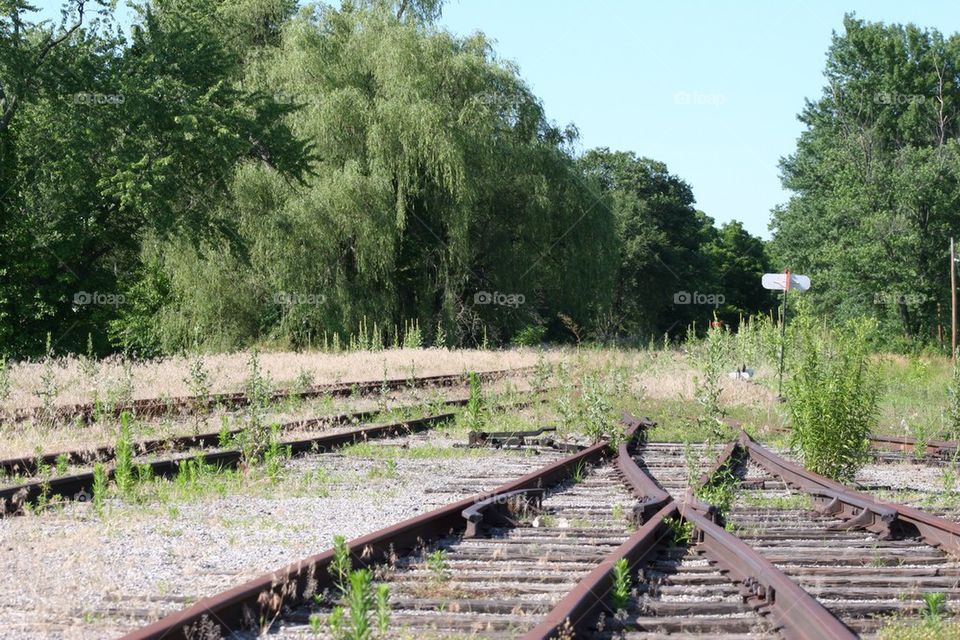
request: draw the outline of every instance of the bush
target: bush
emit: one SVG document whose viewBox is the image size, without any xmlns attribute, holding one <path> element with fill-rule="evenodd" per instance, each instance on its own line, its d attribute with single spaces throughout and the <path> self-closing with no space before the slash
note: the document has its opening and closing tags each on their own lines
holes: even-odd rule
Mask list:
<svg viewBox="0 0 960 640">
<path fill-rule="evenodd" d="M 805 466 L 813 471 L 840 481 L 851 481 L 868 456 L 868 436 L 878 421 L 879 382 L 875 369 L 869 358 L 868 338 L 874 327 L 873 322 L 862 320 L 851 322 L 835 333 L 817 326 L 807 313 L 796 318 L 797 350 L 797 367 L 787 385 L 787 405 L 792 424 L 791 445 L 799 454 Z"/>
<path fill-rule="evenodd" d="M 514 346 L 526 346 L 531 347 L 540 345 L 544 339 L 547 329 L 545 325 L 527 325 L 516 334 L 513 339 Z"/>
</svg>

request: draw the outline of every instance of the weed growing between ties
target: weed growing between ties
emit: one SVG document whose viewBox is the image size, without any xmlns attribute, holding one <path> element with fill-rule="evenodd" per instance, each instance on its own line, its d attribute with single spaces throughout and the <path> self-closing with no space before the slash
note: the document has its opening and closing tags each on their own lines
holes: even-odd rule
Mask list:
<svg viewBox="0 0 960 640">
<path fill-rule="evenodd" d="M 901 619 L 895 619 L 880 630 L 879 635 L 880 640 L 960 640 L 960 624 L 954 623 L 947 623 L 946 618 L 951 614 L 948 610 L 946 594 L 938 592 L 923 594 L 923 606 L 920 612 L 920 622 Z"/>
<path fill-rule="evenodd" d="M 715 506 L 722 512 L 728 510 L 733 502 L 739 481 L 737 477 L 728 467 L 724 466 L 711 477 L 708 482 L 696 490 L 696 497 L 703 502 Z"/>
<path fill-rule="evenodd" d="M 613 572 L 613 585 L 611 591 L 611 601 L 612 607 L 615 612 L 619 612 L 626 609 L 631 594 L 632 584 L 632 578 L 630 574 L 629 564 L 627 558 L 621 558 L 614 563 Z"/>
<path fill-rule="evenodd" d="M 817 326 L 808 314 L 802 312 L 795 321 L 795 329 L 798 334 L 799 364 L 787 386 L 787 407 L 792 423 L 791 444 L 809 469 L 840 481 L 850 481 L 867 459 L 869 446 L 868 437 L 878 420 L 879 381 L 868 354 L 868 337 L 873 327 L 872 323 L 858 321 L 849 323 L 835 333 Z"/>
<path fill-rule="evenodd" d="M 672 517 L 663 519 L 671 533 L 671 538 L 673 546 L 680 547 L 688 546 L 692 539 L 693 531 L 694 527 L 693 523 L 679 518 Z"/>
<path fill-rule="evenodd" d="M 327 629 L 334 640 L 372 640 L 376 638 L 384 639 L 388 637 L 390 618 L 389 588 L 386 584 L 374 585 L 371 571 L 365 568 L 354 570 L 345 537 L 339 535 L 334 537 L 334 555 L 328 570 L 333 578 L 337 591 L 337 604 L 327 618 Z M 316 636 L 322 631 L 322 618 L 316 614 L 310 617 L 310 629 Z M 317 600 L 322 602 L 322 597 L 317 596 Z"/>
</svg>

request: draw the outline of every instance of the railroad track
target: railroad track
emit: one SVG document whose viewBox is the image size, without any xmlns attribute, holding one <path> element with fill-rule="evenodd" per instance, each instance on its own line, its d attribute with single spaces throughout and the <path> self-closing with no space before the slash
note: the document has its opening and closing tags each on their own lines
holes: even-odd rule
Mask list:
<svg viewBox="0 0 960 640">
<path fill-rule="evenodd" d="M 148 466 L 153 477 L 171 477 L 179 473 L 181 463 L 202 455 L 205 462 L 223 468 L 234 468 L 242 462 L 242 450 L 234 447 L 220 447 L 220 433 L 208 433 L 199 435 L 134 443 L 133 448 L 137 456 L 169 451 L 190 452 L 143 461 L 135 459 L 136 464 Z M 315 453 L 326 453 L 341 447 L 359 442 L 411 433 L 435 427 L 455 418 L 456 414 L 451 410 L 414 419 L 342 430 L 334 433 L 325 432 L 303 438 L 283 440 L 280 444 L 288 448 L 293 456 Z M 35 501 L 42 497 L 84 501 L 91 499 L 95 476 L 92 469 L 53 478 L 37 478 L 0 487 L 0 517 L 21 514 L 26 503 Z M 46 454 L 33 459 L 22 458 L 0 461 L 0 469 L 37 474 L 38 466 L 51 463 L 62 456 L 73 464 L 87 464 L 98 461 L 114 461 L 115 447 L 103 447 L 99 449 Z M 367 410 L 295 421 L 281 425 L 280 432 L 357 423 L 379 414 L 379 410 Z M 466 404 L 467 399 L 452 399 L 443 403 L 449 409 Z M 541 400 L 535 398 L 508 406 L 518 408 Z M 108 480 L 114 477 L 114 466 L 109 464 L 105 470 Z M 227 432 L 231 437 L 240 433 L 240 429 Z"/>
<path fill-rule="evenodd" d="M 491 490 L 351 541 L 348 546 L 354 567 L 369 567 L 390 593 L 390 638 L 404 638 L 643 639 L 664 637 L 797 638 L 853 638 L 874 633 L 892 614 L 909 615 L 918 609 L 923 593 L 938 592 L 960 597 L 960 526 L 909 507 L 884 503 L 802 469 L 757 445 L 744 434 L 718 452 L 715 448 L 644 442 L 644 423 L 630 417 L 628 438 L 612 456 L 608 445 L 600 443 Z M 201 601 L 125 636 L 126 640 L 194 637 L 201 632 L 251 638 L 267 630 L 278 637 L 311 637 L 339 599 L 330 569 L 335 553 L 330 550 Z M 693 497 L 690 478 L 701 472 L 699 483 L 735 483 L 737 499 L 724 512 Z M 612 597 L 620 560 L 627 560 L 633 593 L 619 604 Z"/>
<path fill-rule="evenodd" d="M 209 556 L 204 548 L 197 548 L 201 562 L 190 562 L 179 570 L 186 573 L 178 588 L 157 592 L 154 581 L 137 579 L 107 580 L 107 593 L 97 593 L 81 598 L 58 597 L 56 590 L 49 590 L 39 598 L 31 594 L 36 589 L 23 585 L 24 596 L 8 597 L 0 605 L 0 637 L 21 640 L 60 637 L 114 638 L 167 612 L 176 611 L 205 595 L 216 593 L 233 584 L 238 584 L 251 577 L 251 571 L 232 554 L 215 551 Z M 567 454 L 549 447 L 525 447 L 523 451 L 496 457 L 495 461 L 490 457 L 467 458 L 454 465 L 441 463 L 446 473 L 436 475 L 431 484 L 438 494 L 455 494 L 458 499 L 477 491 L 486 491 L 513 480 L 543 465 L 559 460 Z M 353 469 L 357 463 L 356 456 L 344 457 L 334 451 L 324 462 L 328 469 Z M 426 510 L 454 499 L 450 497 L 424 495 L 421 504 Z M 427 431 L 403 439 L 414 447 L 418 441 L 434 442 Z M 122 576 L 137 570 L 121 562 L 116 569 Z M 378 504 L 391 503 L 392 497 L 381 495 L 376 498 Z M 437 464 L 430 460 L 418 462 L 426 469 Z M 359 504 L 357 508 L 366 513 L 375 513 L 367 506 Z M 393 482 L 406 483 L 402 471 Z M 172 563 L 185 562 L 180 554 Z M 359 503 L 374 499 L 355 497 Z M 310 526 L 300 518 L 297 526 Z M 334 498 L 330 504 L 342 504 L 341 500 Z M 383 521 L 376 526 L 386 526 L 390 521 Z M 210 539 L 209 544 L 219 544 L 216 539 Z M 193 638 L 217 637 L 198 635 Z M 76 565 L 64 571 L 77 570 Z M 321 544 L 330 544 L 327 537 Z M 333 518 L 332 514 L 318 519 Z M 18 583 L 14 574 L 13 585 Z"/>
<path fill-rule="evenodd" d="M 391 637 L 514 637 L 532 627 L 586 574 L 632 534 L 628 519 L 634 497 L 611 461 L 610 448 L 602 442 L 485 492 L 349 542 L 353 566 L 376 567 L 392 590 Z M 296 636 L 308 627 L 310 614 L 329 609 L 330 600 L 321 598 L 321 605 L 313 597 L 335 589 L 328 571 L 334 556 L 332 549 L 207 599 L 126 636 L 126 638 L 186 638 L 203 628 L 218 627 L 217 632 L 233 632 L 250 627 L 249 621 L 273 620 L 272 632 Z M 631 434 L 637 434 L 647 423 L 625 417 Z M 428 559 L 439 550 L 444 563 L 440 568 Z M 517 513 L 517 500 L 532 507 L 526 515 Z M 524 517 L 528 526 L 515 526 Z"/>
<path fill-rule="evenodd" d="M 631 444 L 642 437 L 644 424 L 631 418 L 628 438 L 612 460 L 604 442 L 491 491 L 456 503 L 348 543 L 355 563 L 378 568 L 377 575 L 392 589 L 389 638 L 523 638 L 529 640 L 554 638 L 657 637 L 673 623 L 688 631 L 691 619 L 703 628 L 705 637 L 716 635 L 711 607 L 716 608 L 718 584 L 741 603 L 737 622 L 750 638 L 774 628 L 765 616 L 772 614 L 779 625 L 814 613 L 812 630 L 825 638 L 844 627 L 807 594 L 740 541 L 657 486 L 631 456 Z M 208 599 L 126 636 L 126 640 L 190 637 L 202 629 L 216 633 L 230 630 L 238 639 L 267 631 L 279 637 L 303 637 L 318 630 L 313 625 L 329 613 L 335 591 L 328 570 L 335 554 L 329 551 Z M 615 563 L 622 558 L 647 572 L 639 588 L 652 594 L 635 614 L 628 609 L 615 612 L 610 597 Z M 663 595 L 666 575 L 712 581 L 710 593 L 676 602 Z M 698 550 L 718 556 L 720 568 L 710 568 L 675 537 L 671 522 L 694 522 L 700 539 Z M 501 509 L 520 496 L 535 503 L 535 527 L 518 526 L 516 510 L 504 514 Z M 748 577 L 769 571 L 780 595 L 776 612 L 760 611 L 774 592 Z M 596 465 L 583 481 L 569 482 L 588 462 Z M 644 523 L 637 529 L 622 520 L 631 501 L 630 515 Z M 255 620 L 271 621 L 260 629 L 249 629 Z M 659 569 L 663 575 L 655 581 L 652 571 Z M 444 561 L 438 570 L 437 552 Z M 647 589 L 655 583 L 660 592 Z M 235 633 L 246 626 L 246 635 Z"/>
<path fill-rule="evenodd" d="M 192 414 L 209 412 L 217 407 L 235 409 L 249 405 L 250 401 L 248 394 L 241 392 L 210 394 L 204 396 L 184 396 L 169 398 L 144 398 L 108 407 L 91 403 L 83 403 L 58 406 L 49 417 L 42 407 L 16 410 L 10 418 L 15 422 L 43 419 L 92 422 L 99 412 L 117 417 L 126 411 L 139 418 L 153 418 L 176 414 Z M 408 388 L 423 388 L 451 386 L 466 383 L 467 373 L 428 376 L 332 383 L 316 385 L 302 391 L 284 390 L 273 392 L 270 396 L 270 403 L 296 398 L 305 399 L 326 396 L 340 397 L 392 391 Z M 533 366 L 477 372 L 478 377 L 485 382 L 532 372 L 534 367 Z"/>
<path fill-rule="evenodd" d="M 802 469 L 763 448 L 744 435 L 726 449 L 701 480 L 710 481 L 718 470 L 728 470 L 736 479 L 736 500 L 722 515 L 739 540 L 776 567 L 807 594 L 816 598 L 826 611 L 858 635 L 870 637 L 893 616 L 914 618 L 924 606 L 923 593 L 944 593 L 950 601 L 960 598 L 960 525 L 902 505 L 884 503 Z M 663 632 L 760 633 L 743 621 L 744 607 L 735 590 L 719 588 L 715 568 L 701 561 L 685 566 L 682 560 L 677 575 L 664 576 L 662 562 L 647 567 L 641 591 L 648 594 L 688 597 L 697 594 L 711 594 L 715 600 L 707 607 L 696 610 L 713 612 L 718 618 L 699 622 L 678 618 L 658 627 L 655 620 L 644 620 L 644 628 Z M 659 444 L 646 447 L 638 456 L 663 488 L 679 494 L 687 490 L 682 446 Z M 687 493 L 684 498 L 702 512 L 708 511 Z M 788 628 L 778 629 L 785 635 L 793 632 Z"/>
</svg>

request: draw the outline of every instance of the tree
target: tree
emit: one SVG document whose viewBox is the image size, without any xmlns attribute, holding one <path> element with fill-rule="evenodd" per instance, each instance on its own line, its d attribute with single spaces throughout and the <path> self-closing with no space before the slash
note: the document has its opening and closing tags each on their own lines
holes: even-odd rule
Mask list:
<svg viewBox="0 0 960 640">
<path fill-rule="evenodd" d="M 615 152 L 602 148 L 588 151 L 580 161 L 586 175 L 597 183 L 614 215 L 619 243 L 618 269 L 613 303 L 614 325 L 616 333 L 641 338 L 670 331 L 681 333 L 690 321 L 698 319 L 703 327 L 710 320 L 710 308 L 686 303 L 684 296 L 696 292 L 705 294 L 716 293 L 707 258 L 701 250 L 713 224 L 693 207 L 694 198 L 690 187 L 678 177 L 670 174 L 664 164 L 647 158 L 639 158 L 631 152 Z"/>
<path fill-rule="evenodd" d="M 724 224 L 714 233 L 703 249 L 710 261 L 714 279 L 725 300 L 724 304 L 717 313 L 718 318 L 730 325 L 736 325 L 740 318 L 768 310 L 774 302 L 768 292 L 760 286 L 762 275 L 772 269 L 763 241 L 747 232 L 741 223 L 735 220 Z"/>
<path fill-rule="evenodd" d="M 812 275 L 817 284 L 810 295 L 819 310 L 837 319 L 868 315 L 878 318 L 888 334 L 896 332 L 911 338 L 930 339 L 935 333 L 939 304 L 948 301 L 944 269 L 945 241 L 960 228 L 960 173 L 957 136 L 960 131 L 960 36 L 943 37 L 939 32 L 908 26 L 867 23 L 846 15 L 843 34 L 834 34 L 826 65 L 827 84 L 820 99 L 808 103 L 799 118 L 806 126 L 794 154 L 780 162 L 783 185 L 794 193 L 789 202 L 773 211 L 773 251 L 778 263 Z"/>
</svg>

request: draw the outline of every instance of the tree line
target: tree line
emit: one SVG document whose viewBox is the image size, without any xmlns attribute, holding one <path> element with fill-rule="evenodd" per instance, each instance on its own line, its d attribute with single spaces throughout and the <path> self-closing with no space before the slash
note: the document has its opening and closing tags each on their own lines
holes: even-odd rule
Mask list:
<svg viewBox="0 0 960 640">
<path fill-rule="evenodd" d="M 61 24 L 42 23 L 24 0 L 0 0 L 0 352 L 20 358 L 44 353 L 47 335 L 57 352 L 125 350 L 145 357 L 191 349 L 228 350 L 263 343 L 299 349 L 344 343 L 359 332 L 387 345 L 415 331 L 427 345 L 470 346 L 551 340 L 643 341 L 681 334 L 692 321 L 703 327 L 715 316 L 728 322 L 769 307 L 772 299 L 756 285 L 771 263 L 763 242 L 734 221 L 719 228 L 695 204 L 690 186 L 654 159 L 602 148 L 576 153 L 577 129 L 549 121 L 542 103 L 482 34 L 458 37 L 438 26 L 439 0 L 346 0 L 337 7 L 319 4 L 299 8 L 294 0 L 152 0 L 140 4 L 128 33 L 119 28 L 107 0 L 65 3 Z"/>
</svg>

